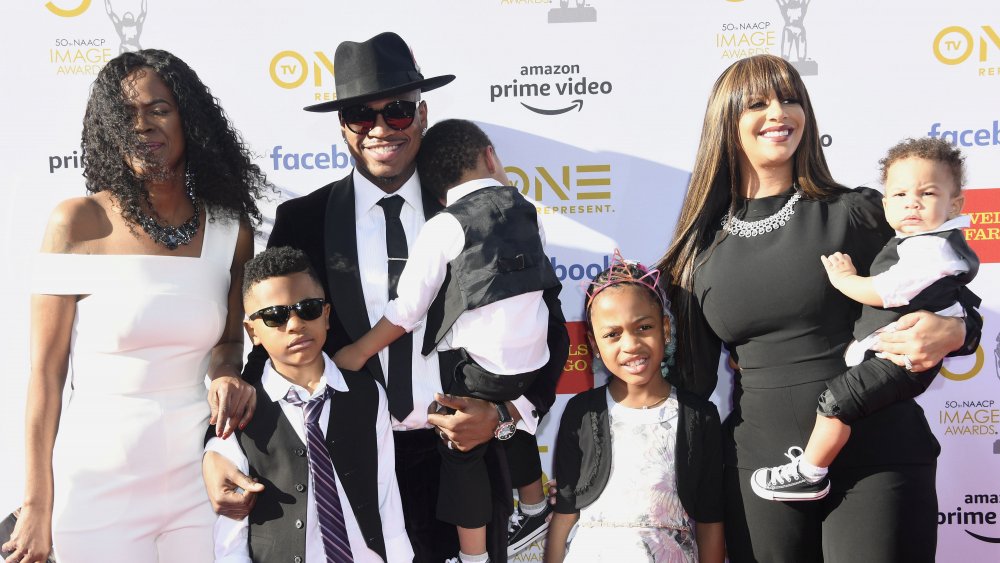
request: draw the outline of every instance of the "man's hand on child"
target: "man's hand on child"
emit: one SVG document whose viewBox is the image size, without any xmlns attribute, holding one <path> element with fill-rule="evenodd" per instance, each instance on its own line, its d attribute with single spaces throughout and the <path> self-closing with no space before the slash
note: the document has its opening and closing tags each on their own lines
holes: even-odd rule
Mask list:
<svg viewBox="0 0 1000 563">
<path fill-rule="evenodd" d="M 335 353 L 332 359 L 335 364 L 341 369 L 351 371 L 358 371 L 362 369 L 368 358 L 363 355 L 357 345 L 353 344 L 349 344 Z"/>
<path fill-rule="evenodd" d="M 203 479 L 214 511 L 218 514 L 235 520 L 239 520 L 247 516 L 255 504 L 256 494 L 264 490 L 264 485 L 243 474 L 233 463 L 217 452 L 209 451 L 203 455 Z"/>
<path fill-rule="evenodd" d="M 440 405 L 456 410 L 453 415 L 434 413 L 428 415 L 428 422 L 437 427 L 441 437 L 446 443 L 450 442 L 452 448 L 465 452 L 492 439 L 499 420 L 499 416 L 495 406 L 488 401 L 469 397 L 458 397 L 449 395 L 435 394 L 435 399 Z"/>
</svg>

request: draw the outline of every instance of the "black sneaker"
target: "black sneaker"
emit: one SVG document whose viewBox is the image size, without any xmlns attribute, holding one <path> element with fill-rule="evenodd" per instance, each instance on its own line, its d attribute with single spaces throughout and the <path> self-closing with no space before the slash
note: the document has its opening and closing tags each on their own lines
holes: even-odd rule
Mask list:
<svg viewBox="0 0 1000 563">
<path fill-rule="evenodd" d="M 514 510 L 508 526 L 508 541 L 507 556 L 511 557 L 523 550 L 546 533 L 549 524 L 546 520 L 553 508 L 546 502 L 545 508 L 541 513 L 529 516 L 521 512 L 519 507 Z"/>
<path fill-rule="evenodd" d="M 784 465 L 770 468 L 764 468 L 754 471 L 750 479 L 750 483 L 755 494 L 765 499 L 770 500 L 789 502 L 794 501 L 810 501 L 824 498 L 830 491 L 830 480 L 824 476 L 821 480 L 814 483 L 807 481 L 800 473 L 798 469 L 799 463 L 803 450 L 798 447 L 791 447 L 785 455 L 792 461 Z"/>
</svg>

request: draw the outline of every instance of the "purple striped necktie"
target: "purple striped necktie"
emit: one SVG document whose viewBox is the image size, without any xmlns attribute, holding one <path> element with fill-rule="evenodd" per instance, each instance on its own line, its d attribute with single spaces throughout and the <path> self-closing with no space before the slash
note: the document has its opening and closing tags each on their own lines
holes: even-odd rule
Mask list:
<svg viewBox="0 0 1000 563">
<path fill-rule="evenodd" d="M 317 507 L 318 521 L 328 563 L 353 563 L 353 558 L 348 539 L 344 516 L 336 484 L 333 465 L 324 438 L 324 434 L 319 422 L 324 403 L 334 392 L 327 386 L 321 394 L 307 401 L 302 401 L 292 387 L 284 397 L 288 403 L 302 407 L 305 415 L 308 458 L 310 471 L 313 477 L 314 486 L 313 497 Z"/>
</svg>

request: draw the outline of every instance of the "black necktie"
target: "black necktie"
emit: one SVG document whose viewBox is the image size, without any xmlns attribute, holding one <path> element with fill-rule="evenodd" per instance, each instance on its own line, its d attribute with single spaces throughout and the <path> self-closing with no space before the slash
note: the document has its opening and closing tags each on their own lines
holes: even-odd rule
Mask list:
<svg viewBox="0 0 1000 563">
<path fill-rule="evenodd" d="M 399 421 L 403 421 L 413 409 L 411 377 L 412 363 L 412 333 L 406 333 L 389 346 L 387 393 L 390 413 Z M 406 236 L 400 218 L 400 213 L 404 200 L 401 196 L 395 195 L 379 200 L 378 205 L 383 209 L 386 225 L 386 240 L 388 263 L 388 294 L 390 300 L 397 298 L 397 287 L 400 275 L 404 269 L 408 255 Z"/>
</svg>

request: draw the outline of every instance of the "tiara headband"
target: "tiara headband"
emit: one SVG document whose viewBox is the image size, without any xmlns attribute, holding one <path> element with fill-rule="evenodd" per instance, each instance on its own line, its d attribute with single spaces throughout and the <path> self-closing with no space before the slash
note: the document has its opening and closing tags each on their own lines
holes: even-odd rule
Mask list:
<svg viewBox="0 0 1000 563">
<path fill-rule="evenodd" d="M 588 312 L 593 301 L 600 292 L 609 287 L 625 283 L 638 284 L 648 288 L 656 297 L 660 303 L 661 308 L 665 308 L 666 298 L 659 283 L 660 271 L 655 268 L 651 270 L 637 261 L 624 259 L 619 249 L 615 249 L 607 271 L 607 277 L 601 284 L 588 288 L 586 308 Z M 633 272 L 633 269 L 641 274 L 637 277 Z"/>
</svg>

